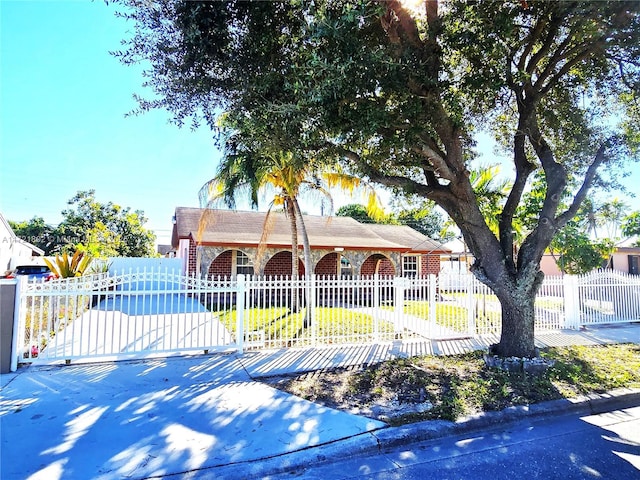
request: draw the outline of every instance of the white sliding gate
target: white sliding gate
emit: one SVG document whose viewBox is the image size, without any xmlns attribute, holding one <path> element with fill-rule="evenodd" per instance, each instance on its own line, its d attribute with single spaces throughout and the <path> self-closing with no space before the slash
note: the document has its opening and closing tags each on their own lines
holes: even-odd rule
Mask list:
<svg viewBox="0 0 640 480">
<path fill-rule="evenodd" d="M 202 303 L 215 301 L 219 298 L 228 299 L 232 291 L 230 281 L 209 282 L 164 271 L 145 271 L 109 276 L 102 274 L 42 282 L 18 282 L 16 314 L 19 327 L 14 334 L 15 346 L 19 361 L 31 361 L 35 359 L 51 361 L 93 357 L 125 357 L 182 352 L 236 349 L 236 344 L 225 319 L 206 309 Z"/>
</svg>

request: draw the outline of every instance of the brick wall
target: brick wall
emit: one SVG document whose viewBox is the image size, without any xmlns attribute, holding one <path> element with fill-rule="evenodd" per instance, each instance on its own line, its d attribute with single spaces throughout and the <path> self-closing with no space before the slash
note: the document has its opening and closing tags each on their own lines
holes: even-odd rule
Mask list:
<svg viewBox="0 0 640 480">
<path fill-rule="evenodd" d="M 291 254 L 292 253 L 284 251 L 276 254 L 268 261 L 264 268 L 264 275 L 268 277 L 271 276 L 290 276 L 292 271 Z M 299 275 L 302 276 L 305 272 L 303 262 L 299 260 Z"/>
<path fill-rule="evenodd" d="M 187 268 L 187 272 L 189 276 L 195 275 L 197 266 L 196 243 L 194 239 L 190 236 L 189 240 L 188 263 Z"/>
<path fill-rule="evenodd" d="M 332 253 L 323 257 L 317 264 L 315 268 L 315 274 L 320 275 L 326 275 L 335 276 L 338 272 L 337 268 L 338 254 L 336 253 Z"/>
<path fill-rule="evenodd" d="M 378 270 L 378 274 L 382 276 L 394 276 L 396 273 L 394 268 L 393 265 L 389 259 L 385 258 L 381 259 L 380 264 Z"/>
<path fill-rule="evenodd" d="M 210 266 L 208 270 L 207 277 L 216 277 L 220 276 L 227 277 L 232 275 L 232 262 L 233 252 L 230 250 L 224 252 L 214 259 Z"/>
<path fill-rule="evenodd" d="M 380 260 L 380 263 L 378 270 L 378 274 L 386 276 L 393 276 L 396 274 L 395 270 L 391 261 L 382 255 L 377 254 L 371 256 L 367 258 L 363 264 L 359 273 L 365 276 L 374 275 L 376 272 L 376 266 Z"/>
<path fill-rule="evenodd" d="M 440 254 L 429 254 L 427 255 L 423 255 L 421 259 L 422 266 L 421 267 L 421 272 L 422 276 L 427 276 L 431 274 L 438 275 L 440 271 L 441 267 Z"/>
</svg>

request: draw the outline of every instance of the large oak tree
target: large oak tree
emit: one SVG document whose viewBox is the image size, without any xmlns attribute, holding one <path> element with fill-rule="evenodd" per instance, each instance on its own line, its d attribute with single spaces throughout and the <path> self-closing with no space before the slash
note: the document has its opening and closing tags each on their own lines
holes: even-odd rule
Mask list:
<svg viewBox="0 0 640 480">
<path fill-rule="evenodd" d="M 314 153 L 314 158 L 340 158 L 344 167 L 377 183 L 435 201 L 455 221 L 475 259 L 472 272 L 495 292 L 502 305 L 502 335 L 495 351 L 501 355 L 534 356 L 534 298 L 543 278 L 538 262 L 556 233 L 574 216 L 590 187 L 612 185 L 638 139 L 639 37 L 639 3 L 634 1 L 425 1 L 418 10 L 410 10 L 400 1 L 233 1 L 223 2 L 122 0 L 124 16 L 134 23 L 134 32 L 118 55 L 124 63 L 147 62 L 146 84 L 153 92 L 152 98 L 139 98 L 140 111 L 164 107 L 173 113 L 175 122 L 204 121 L 216 129 L 215 119 L 222 110 L 237 119 L 250 118 L 252 126 L 263 126 L 260 135 L 278 134 L 291 152 L 299 149 Z M 480 129 L 492 131 L 512 161 L 512 186 L 498 213 L 498 235 L 487 225 L 469 176 L 474 162 L 474 134 Z M 513 221 L 532 174 L 542 170 L 545 183 L 544 197 L 534 227 L 515 249 Z M 568 191 L 572 198 L 566 209 L 560 206 Z"/>
</svg>

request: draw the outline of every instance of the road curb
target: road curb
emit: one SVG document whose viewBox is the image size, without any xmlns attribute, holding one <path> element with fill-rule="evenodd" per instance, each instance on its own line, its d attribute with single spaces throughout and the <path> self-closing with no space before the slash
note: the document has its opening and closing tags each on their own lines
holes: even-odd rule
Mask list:
<svg viewBox="0 0 640 480">
<path fill-rule="evenodd" d="M 374 432 L 381 449 L 395 447 L 405 444 L 439 438 L 463 433 L 476 431 L 527 418 L 541 418 L 547 416 L 559 416 L 572 413 L 595 414 L 640 405 L 640 389 L 621 388 L 600 394 L 593 394 L 572 398 L 560 399 L 529 405 L 509 407 L 503 410 L 486 412 L 464 418 L 456 422 L 436 420 L 429 420 L 399 427 L 392 427 Z"/>
<path fill-rule="evenodd" d="M 640 405 L 640 389 L 623 388 L 602 393 L 549 401 L 530 405 L 510 407 L 500 411 L 485 412 L 453 422 L 442 420 L 429 420 L 397 427 L 388 427 L 321 445 L 267 459 L 259 460 L 260 464 L 253 464 L 247 472 L 247 464 L 242 468 L 223 469 L 216 472 L 215 479 L 232 478 L 241 470 L 245 479 L 261 478 L 270 475 L 289 473 L 299 470 L 310 464 L 317 465 L 348 456 L 358 456 L 380 452 L 399 446 L 466 433 L 471 433 L 527 418 L 534 419 L 555 416 L 560 416 L 571 413 L 591 415 Z"/>
</svg>

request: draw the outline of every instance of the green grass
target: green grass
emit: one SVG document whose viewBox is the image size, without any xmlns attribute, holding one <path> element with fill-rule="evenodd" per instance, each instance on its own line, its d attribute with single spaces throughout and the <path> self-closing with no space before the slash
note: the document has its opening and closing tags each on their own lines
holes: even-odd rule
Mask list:
<svg viewBox="0 0 640 480">
<path fill-rule="evenodd" d="M 375 339 L 377 334 L 387 335 L 394 333 L 394 327 L 392 323 L 382 320 L 376 321 L 373 316 L 348 309 L 342 308 L 331 308 L 321 307 L 315 309 L 315 326 L 304 331 L 303 338 L 310 338 L 314 329 L 316 337 L 331 339 L 335 342 L 340 342 L 339 337 L 345 337 L 347 340 L 356 338 L 361 341 L 371 341 Z"/>
<path fill-rule="evenodd" d="M 301 343 L 308 343 L 314 335 L 326 343 L 335 343 L 347 341 L 371 341 L 376 339 L 378 335 L 388 335 L 393 333 L 394 329 L 393 324 L 382 320 L 377 321 L 370 315 L 344 308 L 332 308 L 320 307 L 315 309 L 313 327 L 304 328 L 306 308 L 292 314 L 288 308 L 278 307 L 276 308 L 254 308 L 247 310 L 246 316 L 244 320 L 244 328 L 246 332 L 263 332 L 266 341 L 288 341 L 294 339 Z M 229 331 L 235 335 L 237 328 L 237 312 L 235 309 L 219 312 L 214 312 Z"/>
<path fill-rule="evenodd" d="M 436 306 L 435 320 L 438 325 L 454 330 L 458 330 L 462 327 L 466 331 L 468 314 L 468 309 L 459 305 L 438 303 Z M 494 311 L 479 311 L 475 319 L 477 329 L 484 330 L 499 325 L 501 318 L 500 312 Z M 427 320 L 429 320 L 429 302 L 423 301 L 405 301 L 404 313 Z"/>
<path fill-rule="evenodd" d="M 392 401 L 403 403 L 431 402 L 434 408 L 422 413 L 414 413 L 390 419 L 391 424 L 403 424 L 421 420 L 434 419 L 456 420 L 462 417 L 483 411 L 500 410 L 511 406 L 532 404 L 550 400 L 577 396 L 581 394 L 596 393 L 623 387 L 640 389 L 640 346 L 631 344 L 604 346 L 581 346 L 545 349 L 541 355 L 556 362 L 542 374 L 534 375 L 504 371 L 486 366 L 481 351 L 451 356 L 426 356 L 392 360 L 362 369 L 348 369 L 314 372 L 289 378 L 274 385 L 296 395 L 337 408 L 351 408 Z"/>
</svg>

